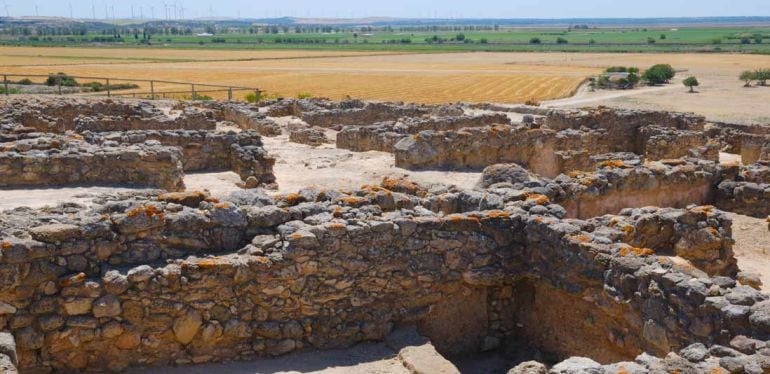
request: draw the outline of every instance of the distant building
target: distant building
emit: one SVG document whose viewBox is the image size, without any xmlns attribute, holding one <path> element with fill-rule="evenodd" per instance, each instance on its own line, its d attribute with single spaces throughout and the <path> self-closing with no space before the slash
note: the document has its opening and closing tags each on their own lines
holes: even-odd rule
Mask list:
<svg viewBox="0 0 770 374">
<path fill-rule="evenodd" d="M 201 37 L 209 37 L 214 35 L 210 33 L 207 33 L 203 32 L 205 33 L 200 33 L 196 34 L 196 36 Z"/>
</svg>

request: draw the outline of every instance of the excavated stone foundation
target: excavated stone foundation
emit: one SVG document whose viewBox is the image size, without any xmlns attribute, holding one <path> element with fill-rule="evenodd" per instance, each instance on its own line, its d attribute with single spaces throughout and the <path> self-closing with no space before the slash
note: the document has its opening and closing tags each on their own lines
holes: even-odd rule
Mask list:
<svg viewBox="0 0 770 374">
<path fill-rule="evenodd" d="M 770 371 L 770 299 L 746 273 L 739 276 L 731 219 L 721 209 L 760 216 L 770 214 L 770 170 L 762 152 L 767 133 L 753 128 L 713 124 L 693 115 L 601 109 L 570 111 L 484 106 L 423 106 L 353 101 L 283 100 L 253 105 L 231 103 L 177 104 L 170 110 L 139 102 L 24 99 L 10 100 L 0 123 L 0 177 L 5 185 L 109 183 L 147 185 L 167 190 L 99 195 L 89 206 L 66 203 L 39 209 L 21 208 L 0 212 L 0 367 L 7 372 L 81 372 L 257 359 L 314 349 L 344 348 L 365 341 L 381 341 L 403 327 L 414 327 L 447 357 L 520 347 L 540 362 L 524 362 L 510 372 L 596 373 L 749 373 Z M 217 199 L 206 191 L 183 191 L 182 172 L 234 170 L 249 187 L 274 185 L 274 162 L 260 138 L 288 132 L 293 141 L 319 146 L 338 128 L 337 147 L 358 151 L 393 151 L 396 165 L 411 169 L 456 168 L 485 169 L 475 190 L 444 184 L 421 185 L 406 179 L 385 177 L 380 184 L 347 190 L 321 185 L 283 194 L 248 188 Z M 745 151 L 752 165 L 718 163 L 718 151 Z M 415 372 L 422 363 L 404 364 Z M 520 124 L 512 113 L 526 113 Z"/>
</svg>

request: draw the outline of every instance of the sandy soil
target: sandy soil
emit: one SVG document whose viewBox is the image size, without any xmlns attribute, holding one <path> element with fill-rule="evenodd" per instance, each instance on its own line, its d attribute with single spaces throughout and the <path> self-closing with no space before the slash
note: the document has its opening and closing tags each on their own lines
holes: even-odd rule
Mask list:
<svg viewBox="0 0 770 374">
<path fill-rule="evenodd" d="M 770 290 L 770 231 L 768 231 L 768 224 L 765 219 L 755 218 L 737 214 L 729 213 L 733 220 L 733 236 L 736 242 L 734 248 L 735 254 L 738 259 L 738 264 L 741 270 L 761 274 L 764 290 Z"/>
<path fill-rule="evenodd" d="M 334 350 L 321 352 L 315 351 L 302 352 L 271 359 L 265 359 L 253 361 L 189 366 L 142 369 L 134 369 L 127 372 L 129 374 L 274 374 L 315 373 L 332 374 L 408 374 L 409 372 L 396 357 L 397 352 L 383 343 L 363 343 L 347 349 Z"/>
</svg>

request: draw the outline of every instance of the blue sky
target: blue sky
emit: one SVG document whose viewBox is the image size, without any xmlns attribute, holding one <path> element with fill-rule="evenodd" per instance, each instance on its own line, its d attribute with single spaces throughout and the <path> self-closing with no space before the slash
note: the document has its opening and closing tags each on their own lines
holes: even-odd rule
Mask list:
<svg viewBox="0 0 770 374">
<path fill-rule="evenodd" d="M 183 7 L 185 18 L 206 17 L 210 15 L 221 17 L 274 17 L 283 16 L 306 17 L 355 17 L 378 16 L 433 18 L 534 18 L 667 17 L 732 16 L 770 16 L 770 0 L 648 0 L 636 2 L 627 0 L 404 0 L 271 0 L 165 0 L 172 14 L 171 4 L 176 3 L 178 14 Z M 7 4 L 10 15 L 70 16 L 70 6 L 75 17 L 90 18 L 94 12 L 98 18 L 104 18 L 105 11 L 111 15 L 114 6 L 116 18 L 129 18 L 133 5 L 134 16 L 138 17 L 141 11 L 148 18 L 153 10 L 156 18 L 165 17 L 163 1 L 159 0 L 0 0 L 0 13 L 5 17 L 6 10 L 2 5 Z"/>
</svg>

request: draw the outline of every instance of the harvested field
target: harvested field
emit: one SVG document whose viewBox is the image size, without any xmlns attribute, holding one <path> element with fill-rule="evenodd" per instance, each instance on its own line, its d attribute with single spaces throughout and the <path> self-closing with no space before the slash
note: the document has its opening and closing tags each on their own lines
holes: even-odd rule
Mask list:
<svg viewBox="0 0 770 374">
<path fill-rule="evenodd" d="M 220 51 L 136 50 L 131 60 L 108 59 L 120 50 L 106 49 L 104 54 L 94 55 L 99 50 L 81 49 L 57 49 L 5 48 L 0 64 L 5 66 L 4 70 L 15 73 L 44 74 L 61 71 L 74 75 L 169 80 L 258 87 L 270 94 L 289 97 L 302 93 L 342 100 L 347 96 L 364 99 L 432 103 L 453 102 L 457 101 L 518 103 L 530 100 L 538 101 L 570 96 L 585 78 L 596 73 L 596 68 L 526 64 L 516 65 L 506 64 L 514 55 L 504 60 L 495 54 L 479 53 L 450 54 L 376 55 L 348 52 L 250 51 Z M 180 87 L 156 85 L 156 90 L 179 90 Z M 226 93 L 210 94 L 213 98 L 222 98 Z M 26 62 L 31 65 L 22 68 L 18 66 Z M 25 53 L 30 59 L 24 60 Z"/>
</svg>

